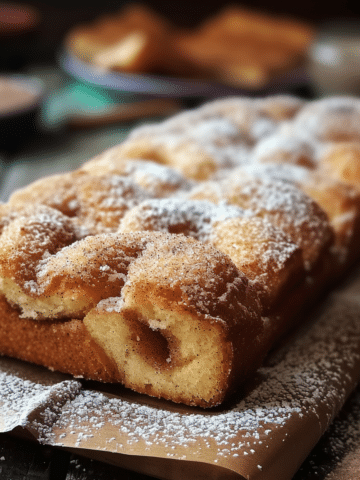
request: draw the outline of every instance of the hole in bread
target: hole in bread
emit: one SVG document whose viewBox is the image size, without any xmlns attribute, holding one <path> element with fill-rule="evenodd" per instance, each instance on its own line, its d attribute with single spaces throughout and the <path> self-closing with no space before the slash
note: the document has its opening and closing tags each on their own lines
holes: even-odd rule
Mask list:
<svg viewBox="0 0 360 480">
<path fill-rule="evenodd" d="M 132 331 L 131 338 L 133 347 L 137 354 L 141 356 L 146 362 L 154 368 L 161 370 L 171 368 L 171 351 L 169 343 L 169 340 L 166 335 L 170 335 L 164 330 L 159 330 L 151 328 L 146 324 L 142 320 L 138 313 L 133 311 L 128 310 L 123 312 L 124 317 L 128 323 Z"/>
<path fill-rule="evenodd" d="M 232 366 L 233 350 L 228 339 L 228 331 L 222 322 L 206 322 L 203 317 L 177 309 L 168 309 L 151 302 L 146 298 L 132 297 L 128 306 L 110 299 L 102 302 L 85 316 L 84 323 L 89 333 L 110 358 L 114 360 L 126 386 L 143 393 L 176 400 L 205 405 L 222 395 Z"/>
<path fill-rule="evenodd" d="M 170 225 L 168 229 L 169 233 L 174 234 L 183 234 L 187 236 L 194 236 L 196 239 L 197 233 L 198 235 L 199 226 L 192 222 L 188 221 L 189 222 L 179 223 L 174 225 Z"/>
<path fill-rule="evenodd" d="M 155 150 L 151 151 L 148 151 L 144 152 L 144 155 L 140 155 L 136 158 L 146 158 L 146 160 L 149 160 L 162 165 L 168 165 L 169 163 L 166 158 L 165 156 L 164 156 L 159 152 Z"/>
</svg>

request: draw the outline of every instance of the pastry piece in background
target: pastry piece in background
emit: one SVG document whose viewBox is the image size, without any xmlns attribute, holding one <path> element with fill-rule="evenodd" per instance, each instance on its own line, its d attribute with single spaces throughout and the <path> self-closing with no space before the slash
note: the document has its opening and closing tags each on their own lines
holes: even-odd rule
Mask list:
<svg viewBox="0 0 360 480">
<path fill-rule="evenodd" d="M 325 98 L 308 103 L 298 113 L 292 126 L 294 132 L 307 138 L 313 141 L 334 143 L 337 142 L 360 141 L 360 107 L 356 97 L 346 96 L 336 96 Z"/>
<path fill-rule="evenodd" d="M 169 76 L 216 81 L 237 88 L 260 89 L 267 85 L 275 76 L 291 70 L 304 60 L 305 53 L 314 35 L 313 27 L 301 21 L 276 16 L 245 9 L 241 7 L 227 7 L 211 18 L 206 20 L 198 27 L 191 29 L 179 28 L 156 12 L 141 4 L 135 4 L 124 7 L 117 13 L 99 18 L 91 24 L 76 27 L 69 32 L 65 39 L 65 46 L 68 51 L 84 61 L 104 69 L 122 72 L 164 74 Z"/>
<path fill-rule="evenodd" d="M 127 72 L 145 73 L 157 71 L 163 60 L 163 56 L 168 44 L 171 26 L 165 19 L 144 5 L 140 4 L 129 4 L 118 12 L 111 15 L 104 16 L 96 20 L 92 24 L 79 26 L 70 31 L 65 40 L 65 47 L 79 58 L 102 68 Z"/>
<path fill-rule="evenodd" d="M 205 70 L 210 71 L 214 79 L 233 86 L 252 89 L 258 89 L 264 87 L 274 76 L 290 70 L 301 63 L 314 35 L 313 27 L 303 22 L 246 9 L 242 7 L 231 6 L 224 9 L 201 25 L 196 30 L 179 35 L 176 43 L 178 54 L 187 58 Z"/>
<path fill-rule="evenodd" d="M 319 163 L 327 170 L 330 175 L 340 180 L 350 184 L 359 189 L 360 187 L 360 142 L 341 142 L 329 145 L 322 154 L 319 159 Z"/>
<path fill-rule="evenodd" d="M 271 133 L 275 132 L 284 121 L 292 119 L 305 103 L 304 101 L 289 95 L 279 95 L 261 99 L 252 99 L 245 97 L 230 97 L 210 102 L 196 109 L 187 111 L 174 116 L 161 123 L 145 125 L 133 130 L 125 141 L 84 164 L 82 168 L 88 171 L 111 167 L 114 172 L 131 159 L 150 160 L 178 171 L 181 175 L 194 180 L 204 180 L 222 175 L 230 169 L 248 162 L 251 149 L 263 138 L 267 138 Z"/>
</svg>

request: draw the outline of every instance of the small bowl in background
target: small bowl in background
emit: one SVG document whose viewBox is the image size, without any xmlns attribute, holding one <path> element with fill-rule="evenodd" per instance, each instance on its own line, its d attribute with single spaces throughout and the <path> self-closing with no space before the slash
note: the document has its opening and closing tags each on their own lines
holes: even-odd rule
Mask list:
<svg viewBox="0 0 360 480">
<path fill-rule="evenodd" d="M 312 87 L 318 96 L 341 95 L 360 95 L 360 22 L 344 20 L 338 20 L 325 24 L 319 31 L 315 39 L 308 52 L 308 72 Z"/>
<path fill-rule="evenodd" d="M 36 134 L 38 130 L 38 118 L 43 98 L 43 87 L 40 81 L 26 77 L 11 75 L 0 75 L 0 149 L 11 150 L 18 148 L 32 135 Z"/>
</svg>

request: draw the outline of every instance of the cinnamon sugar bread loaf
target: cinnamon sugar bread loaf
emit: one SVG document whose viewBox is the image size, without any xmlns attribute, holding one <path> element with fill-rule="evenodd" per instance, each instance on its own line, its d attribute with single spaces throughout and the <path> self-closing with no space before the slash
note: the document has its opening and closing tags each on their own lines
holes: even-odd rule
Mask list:
<svg viewBox="0 0 360 480">
<path fill-rule="evenodd" d="M 360 148 L 360 100 L 343 97 L 306 102 L 290 97 L 280 96 L 263 99 L 234 98 L 218 100 L 160 123 L 136 128 L 124 142 L 89 161 L 76 171 L 42 179 L 14 193 L 6 204 L 0 205 L 0 353 L 86 378 L 107 382 L 118 382 L 139 392 L 187 404 L 208 407 L 218 405 L 257 369 L 280 336 L 301 320 L 299 313 L 357 260 L 360 235 L 360 180 L 358 163 Z"/>
</svg>

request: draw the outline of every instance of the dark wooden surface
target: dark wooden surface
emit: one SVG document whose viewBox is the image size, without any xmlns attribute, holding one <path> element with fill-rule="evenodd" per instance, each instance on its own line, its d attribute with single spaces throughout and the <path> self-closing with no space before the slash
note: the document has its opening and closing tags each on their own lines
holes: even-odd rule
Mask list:
<svg viewBox="0 0 360 480">
<path fill-rule="evenodd" d="M 101 462 L 78 456 L 61 449 L 40 445 L 34 442 L 17 438 L 7 434 L 0 434 L 0 480 L 119 480 L 150 480 L 150 477 L 121 469 Z"/>
</svg>

